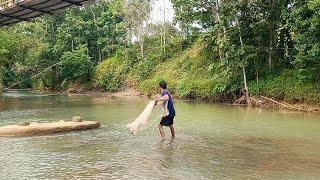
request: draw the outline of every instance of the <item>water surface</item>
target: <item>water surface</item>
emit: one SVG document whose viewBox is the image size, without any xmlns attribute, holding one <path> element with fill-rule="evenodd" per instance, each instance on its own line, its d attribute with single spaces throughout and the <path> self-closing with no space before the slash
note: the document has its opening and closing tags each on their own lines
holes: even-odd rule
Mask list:
<svg viewBox="0 0 320 180">
<path fill-rule="evenodd" d="M 175 123 L 177 137 L 171 140 L 169 129 L 166 129 L 166 141 L 160 142 L 157 127 L 159 120 L 158 114 L 135 136 L 131 135 L 126 128 L 126 124 L 134 120 L 144 108 L 148 100 L 144 98 L 110 98 L 100 102 L 95 96 L 83 95 L 71 96 L 37 93 L 25 91 L 6 91 L 0 99 L 0 125 L 14 124 L 21 121 L 40 122 L 50 122 L 62 119 L 68 119 L 77 114 L 87 120 L 99 121 L 103 125 L 100 129 L 62 134 L 20 138 L 0 138 L 0 179 L 166 179 L 320 179 L 320 117 L 312 114 L 292 113 L 280 113 L 276 111 L 237 107 L 190 101 L 175 101 L 177 115 Z"/>
</svg>

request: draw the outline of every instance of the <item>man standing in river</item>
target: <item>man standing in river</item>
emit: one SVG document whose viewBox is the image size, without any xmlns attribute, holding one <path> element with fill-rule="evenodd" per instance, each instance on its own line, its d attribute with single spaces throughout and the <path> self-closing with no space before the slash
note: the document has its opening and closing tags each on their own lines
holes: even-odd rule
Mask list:
<svg viewBox="0 0 320 180">
<path fill-rule="evenodd" d="M 162 94 L 160 98 L 156 100 L 156 105 L 159 101 L 160 102 L 165 105 L 165 111 L 166 113 L 162 118 L 158 127 L 159 127 L 159 129 L 162 140 L 164 140 L 165 136 L 165 132 L 164 131 L 163 126 L 169 126 L 172 136 L 173 139 L 175 136 L 175 131 L 173 125 L 173 120 L 175 116 L 175 111 L 173 103 L 173 100 L 171 95 L 167 89 L 167 84 L 165 81 L 161 81 L 159 84 L 160 89 Z"/>
</svg>

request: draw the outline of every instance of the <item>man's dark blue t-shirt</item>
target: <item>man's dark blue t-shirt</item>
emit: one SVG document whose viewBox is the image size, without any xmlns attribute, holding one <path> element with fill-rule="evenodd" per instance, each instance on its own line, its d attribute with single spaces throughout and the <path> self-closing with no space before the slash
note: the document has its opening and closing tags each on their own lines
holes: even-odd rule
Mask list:
<svg viewBox="0 0 320 180">
<path fill-rule="evenodd" d="M 173 103 L 173 100 L 171 95 L 168 91 L 164 91 L 162 94 L 162 96 L 168 95 L 169 97 L 167 108 L 168 108 L 169 114 L 170 117 L 174 117 L 176 115 L 175 110 Z"/>
</svg>

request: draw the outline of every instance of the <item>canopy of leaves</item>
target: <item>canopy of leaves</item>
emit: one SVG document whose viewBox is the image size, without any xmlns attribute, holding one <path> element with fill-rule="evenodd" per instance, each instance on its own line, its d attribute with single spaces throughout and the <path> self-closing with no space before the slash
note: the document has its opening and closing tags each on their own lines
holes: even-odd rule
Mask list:
<svg viewBox="0 0 320 180">
<path fill-rule="evenodd" d="M 83 48 L 70 52 L 65 52 L 61 58 L 60 61 L 60 76 L 66 80 L 73 82 L 85 82 L 90 80 L 91 79 L 92 71 L 92 65 L 91 58 L 85 54 L 85 49 Z"/>
</svg>

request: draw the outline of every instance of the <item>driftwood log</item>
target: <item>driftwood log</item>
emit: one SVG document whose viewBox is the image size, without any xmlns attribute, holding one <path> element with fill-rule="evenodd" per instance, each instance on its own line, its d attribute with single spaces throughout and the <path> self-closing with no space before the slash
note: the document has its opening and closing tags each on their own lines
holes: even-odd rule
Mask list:
<svg viewBox="0 0 320 180">
<path fill-rule="evenodd" d="M 285 109 L 294 111 L 309 112 L 320 112 L 320 110 L 319 108 L 311 107 L 304 105 L 293 105 L 285 103 L 280 102 L 268 97 L 262 96 L 252 96 L 248 98 L 251 103 L 251 105 L 256 106 L 277 107 Z M 246 97 L 244 96 L 242 96 L 234 102 L 234 105 L 242 105 L 246 104 Z"/>
<path fill-rule="evenodd" d="M 78 122 L 68 121 L 70 122 L 58 121 L 60 122 L 46 123 L 32 123 L 28 124 L 24 123 L 23 125 L 12 125 L 0 127 L 0 136 L 29 136 L 40 135 L 57 133 L 73 131 L 84 130 L 97 128 L 101 127 L 99 122 L 91 121 L 84 121 Z"/>
</svg>

